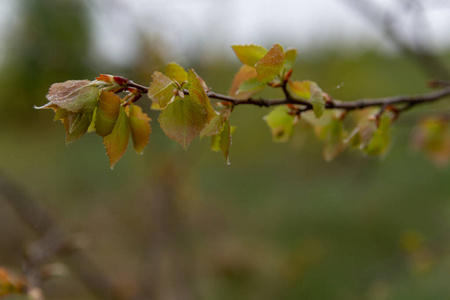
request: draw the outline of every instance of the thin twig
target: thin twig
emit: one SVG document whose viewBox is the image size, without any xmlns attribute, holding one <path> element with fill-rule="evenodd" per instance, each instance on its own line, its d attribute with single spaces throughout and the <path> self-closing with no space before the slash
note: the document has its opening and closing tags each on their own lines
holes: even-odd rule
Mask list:
<svg viewBox="0 0 450 300">
<path fill-rule="evenodd" d="M 380 106 L 393 105 L 398 104 L 417 105 L 423 103 L 427 103 L 439 100 L 446 97 L 446 96 L 450 95 L 450 87 L 437 91 L 431 92 L 426 94 L 410 96 L 405 95 L 389 97 L 372 99 L 363 99 L 350 102 L 344 102 L 336 100 L 331 101 L 326 103 L 326 108 L 333 108 L 349 110 L 360 109 L 369 107 Z"/>
<path fill-rule="evenodd" d="M 342 109 L 347 111 L 372 107 L 402 104 L 412 107 L 423 103 L 428 103 L 442 99 L 450 95 L 450 87 L 447 87 L 440 90 L 420 95 L 404 95 L 380 98 L 368 99 L 361 99 L 349 102 L 336 100 L 331 98 L 327 99 L 325 106 L 326 109 Z M 206 92 L 207 96 L 212 99 L 229 102 L 235 105 L 254 105 L 262 107 L 267 107 L 288 104 L 301 105 L 305 106 L 304 111 L 312 110 L 312 104 L 306 99 L 294 99 L 286 89 L 283 90 L 287 98 L 277 99 L 266 99 L 262 98 L 256 99 L 251 98 L 247 99 L 240 99 L 210 91 Z M 143 93 L 148 93 L 148 88 L 143 86 L 139 86 Z M 183 90 L 185 95 L 189 95 L 189 90 Z"/>
<path fill-rule="evenodd" d="M 450 79 L 450 70 L 446 67 L 444 62 L 422 43 L 416 42 L 415 48 L 413 47 L 401 38 L 401 37 L 393 27 L 393 21 L 399 18 L 392 13 L 383 12 L 382 9 L 370 1 L 364 0 L 341 0 L 362 15 L 384 34 L 387 39 L 420 67 L 431 77 Z M 380 21 L 384 18 L 384 22 Z"/>
</svg>

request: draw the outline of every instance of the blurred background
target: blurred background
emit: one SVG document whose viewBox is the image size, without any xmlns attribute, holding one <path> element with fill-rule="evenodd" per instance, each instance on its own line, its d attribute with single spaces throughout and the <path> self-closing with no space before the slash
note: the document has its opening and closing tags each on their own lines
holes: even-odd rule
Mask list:
<svg viewBox="0 0 450 300">
<path fill-rule="evenodd" d="M 0 137 L 0 266 L 13 273 L 26 276 L 37 248 L 45 250 L 50 218 L 78 247 L 74 250 L 37 260 L 44 265 L 58 263 L 62 275 L 50 278 L 41 285 L 46 299 L 359 299 L 375 300 L 396 299 L 445 299 L 450 297 L 450 168 L 434 165 L 424 155 L 411 151 L 410 138 L 413 126 L 420 116 L 448 109 L 442 104 L 421 107 L 406 114 L 396 123 L 392 148 L 384 158 L 365 157 L 355 152 L 348 152 L 328 163 L 322 158 L 322 145 L 311 133 L 298 128 L 292 141 L 286 144 L 273 143 L 269 129 L 261 119 L 270 110 L 257 107 L 237 107 L 230 122 L 237 127 L 230 152 L 231 166 L 226 165 L 222 156 L 209 150 L 209 140 L 195 140 L 187 151 L 164 135 L 157 122 L 158 112 L 149 110 L 149 100 L 138 101 L 153 120 L 150 142 L 141 157 L 129 149 L 112 172 L 100 137 L 90 134 L 65 147 L 63 125 L 52 122 L 53 112 L 33 110 L 33 106 L 46 104 L 45 96 L 51 83 L 74 79 L 93 79 L 100 73 L 122 75 L 145 85 L 149 84 L 152 73 L 172 60 L 195 70 L 215 92 L 226 94 L 239 64 L 229 45 L 258 43 L 268 48 L 275 42 L 300 50 L 292 78 L 313 80 L 336 99 L 349 100 L 426 92 L 429 78 L 450 79 L 450 3 L 445 0 L 403 0 L 235 1 L 53 0 L 0 0 Z M 82 255 L 72 261 L 74 252 Z"/>
</svg>

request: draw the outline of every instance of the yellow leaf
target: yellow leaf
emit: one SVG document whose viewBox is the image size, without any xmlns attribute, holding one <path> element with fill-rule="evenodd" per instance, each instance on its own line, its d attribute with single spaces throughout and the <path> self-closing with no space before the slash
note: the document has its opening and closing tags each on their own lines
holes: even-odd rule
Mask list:
<svg viewBox="0 0 450 300">
<path fill-rule="evenodd" d="M 134 149 L 137 153 L 142 154 L 143 150 L 147 144 L 149 140 L 149 136 L 151 132 L 151 128 L 150 123 L 151 120 L 146 113 L 143 113 L 141 107 L 132 104 L 127 107 L 129 115 L 129 120 Z"/>
<path fill-rule="evenodd" d="M 120 112 L 121 98 L 115 94 L 110 92 L 102 92 L 100 96 L 95 118 L 95 125 L 96 133 L 103 137 L 111 133 L 113 129 Z"/>
<path fill-rule="evenodd" d="M 166 66 L 165 73 L 165 75 L 169 77 L 171 79 L 176 81 L 180 84 L 188 80 L 188 73 L 184 70 L 185 69 L 173 61 Z"/>
<path fill-rule="evenodd" d="M 257 62 L 265 55 L 266 55 L 267 51 L 268 50 L 263 47 L 258 45 L 235 45 L 231 46 L 239 60 L 244 64 L 249 66 L 254 67 Z"/>
</svg>

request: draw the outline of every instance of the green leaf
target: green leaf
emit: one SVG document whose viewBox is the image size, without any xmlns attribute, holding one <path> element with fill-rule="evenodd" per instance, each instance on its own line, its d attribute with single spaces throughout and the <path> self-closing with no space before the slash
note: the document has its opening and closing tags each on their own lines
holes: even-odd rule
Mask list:
<svg viewBox="0 0 450 300">
<path fill-rule="evenodd" d="M 357 125 L 353 130 L 345 142 L 352 147 L 356 147 L 363 150 L 371 141 L 373 135 L 377 129 L 375 121 L 376 116 L 379 112 L 379 108 L 365 108 L 367 109 L 358 110 L 352 113 L 350 116 Z M 326 113 L 329 111 L 327 109 Z"/>
<path fill-rule="evenodd" d="M 211 145 L 211 150 L 216 151 L 222 151 L 223 155 L 226 160 L 227 164 L 230 164 L 229 157 L 229 149 L 231 145 L 231 136 L 235 129 L 234 127 L 231 127 L 228 120 L 226 120 L 223 124 L 222 128 L 218 134 L 212 136 Z"/>
<path fill-rule="evenodd" d="M 163 130 L 168 137 L 176 141 L 182 145 L 185 150 L 191 142 L 200 132 L 206 126 L 207 117 L 206 110 L 202 104 L 187 97 L 183 99 L 176 97 L 174 101 L 168 105 L 166 109 L 162 111 L 159 117 L 159 122 Z"/>
<path fill-rule="evenodd" d="M 298 52 L 297 50 L 293 48 L 288 48 L 290 49 L 286 50 L 284 55 L 285 55 L 284 67 L 286 71 L 292 69 L 296 58 L 298 54 Z"/>
<path fill-rule="evenodd" d="M 392 114 L 389 112 L 387 112 L 382 114 L 379 118 L 378 128 L 374 133 L 368 145 L 363 148 L 364 152 L 370 155 L 381 155 L 385 153 L 390 143 L 391 135 L 391 125 L 393 118 Z"/>
<path fill-rule="evenodd" d="M 53 106 L 48 104 L 41 107 L 36 107 L 37 109 L 46 108 L 52 108 L 57 107 L 62 108 L 70 112 L 78 113 L 83 112 L 93 112 L 96 106 L 101 90 L 96 86 L 91 84 L 92 82 L 88 80 L 71 80 L 61 83 L 56 83 L 51 86 L 47 95 L 47 98 Z"/>
<path fill-rule="evenodd" d="M 249 66 L 254 67 L 257 62 L 266 55 L 267 51 L 268 50 L 263 47 L 258 45 L 235 45 L 231 46 L 239 60 L 244 64 Z"/>
<path fill-rule="evenodd" d="M 311 82 L 310 85 L 310 93 L 311 91 L 310 101 L 313 106 L 313 110 L 316 117 L 319 118 L 322 116 L 325 109 L 325 102 L 322 90 L 320 88 L 315 82 Z"/>
<path fill-rule="evenodd" d="M 109 157 L 110 164 L 111 170 L 117 162 L 123 155 L 127 149 L 129 140 L 130 132 L 130 127 L 128 117 L 125 111 L 125 107 L 120 107 L 119 116 L 111 133 L 103 138 L 103 142 L 107 151 L 107 154 Z"/>
<path fill-rule="evenodd" d="M 344 142 L 351 147 L 355 148 L 359 148 L 363 142 L 359 126 L 351 132 Z"/>
<path fill-rule="evenodd" d="M 309 100 L 311 96 L 311 81 L 289 81 L 288 84 L 288 88 L 290 93 L 291 93 L 294 98 L 299 98 L 302 100 Z"/>
<path fill-rule="evenodd" d="M 86 112 L 88 113 L 70 113 L 63 121 L 66 131 L 66 145 L 78 139 L 84 135 L 87 131 L 91 123 L 93 113 Z"/>
<path fill-rule="evenodd" d="M 331 122 L 325 127 L 323 132 L 325 145 L 324 146 L 323 154 L 326 161 L 330 161 L 343 151 L 347 145 L 345 141 L 347 134 L 343 127 L 342 121 L 337 118 L 333 118 Z"/>
<path fill-rule="evenodd" d="M 238 93 L 253 92 L 251 93 L 255 94 L 261 91 L 266 85 L 266 83 L 263 83 L 259 82 L 257 78 L 251 78 L 253 79 L 246 80 L 241 83 L 237 92 Z"/>
<path fill-rule="evenodd" d="M 59 108 L 59 107 L 55 109 L 55 115 L 53 121 L 56 121 L 61 120 L 67 117 L 69 113 L 68 111 L 62 108 Z"/>
<path fill-rule="evenodd" d="M 87 133 L 94 132 L 96 131 L 95 124 L 97 116 L 97 108 L 96 108 L 93 113 L 92 115 L 92 119 L 87 131 Z"/>
<path fill-rule="evenodd" d="M 217 134 L 222 129 L 224 121 L 224 117 L 220 114 L 213 118 L 203 129 L 200 133 L 200 137 L 202 138 L 205 136 L 211 136 Z"/>
<path fill-rule="evenodd" d="M 262 84 L 257 81 L 257 75 L 256 68 L 245 65 L 242 65 L 238 72 L 235 75 L 232 84 L 228 94 L 233 97 L 240 99 L 249 99 L 255 94 L 262 90 L 265 86 L 265 84 Z M 249 79 L 253 79 L 257 84 L 257 88 L 252 90 L 244 91 L 240 90 L 240 86 L 246 81 L 251 80 Z"/>
<path fill-rule="evenodd" d="M 282 105 L 284 106 L 279 106 L 274 109 L 267 115 L 264 118 L 271 130 L 273 139 L 276 142 L 285 142 L 289 140 L 292 136 L 294 131 L 294 116 L 289 114 L 289 107 Z"/>
<path fill-rule="evenodd" d="M 272 80 L 279 74 L 283 67 L 285 58 L 284 53 L 283 47 L 279 44 L 274 44 L 272 48 L 267 52 L 267 54 L 258 61 L 255 66 L 258 74 L 258 81 L 266 83 Z"/>
<path fill-rule="evenodd" d="M 163 110 L 174 97 L 173 91 L 176 87 L 175 83 L 168 77 L 161 73 L 157 71 L 153 73 L 152 78 L 153 80 L 150 86 L 148 93 L 149 98 L 154 102 L 159 104 L 159 107 Z"/>
<path fill-rule="evenodd" d="M 134 149 L 137 153 L 142 154 L 145 147 L 149 141 L 149 136 L 151 132 L 151 128 L 150 123 L 151 120 L 146 113 L 143 113 L 141 107 L 132 104 L 127 107 L 129 116 L 129 120 Z"/>
<path fill-rule="evenodd" d="M 195 71 L 191 69 L 188 74 L 188 79 L 189 87 L 188 85 L 189 94 L 192 100 L 196 101 L 204 106 L 207 116 L 207 123 L 209 123 L 213 118 L 217 116 L 217 114 L 211 105 L 210 100 L 207 95 L 199 78 Z"/>
<path fill-rule="evenodd" d="M 330 124 L 333 119 L 339 117 L 335 114 L 338 112 L 330 110 L 326 110 L 323 115 L 320 119 L 316 118 L 314 112 L 312 111 L 307 111 L 302 113 L 301 116 L 301 120 L 305 121 L 309 124 L 312 125 L 318 137 L 323 140 L 325 138 L 320 134 L 326 126 Z"/>
<path fill-rule="evenodd" d="M 288 87 L 289 91 L 293 96 L 294 98 L 298 98 L 301 100 L 309 100 L 313 107 L 313 110 L 316 117 L 319 118 L 322 116 L 325 109 L 325 102 L 322 91 L 316 83 L 312 81 L 288 81 Z"/>
<path fill-rule="evenodd" d="M 173 61 L 166 66 L 165 73 L 165 75 L 169 77 L 171 79 L 176 81 L 180 84 L 188 80 L 188 73 L 184 70 L 185 69 Z"/>
<path fill-rule="evenodd" d="M 111 92 L 102 92 L 99 100 L 95 118 L 95 125 L 96 133 L 103 137 L 111 133 L 113 129 L 120 112 L 121 98 L 117 95 Z"/>
</svg>

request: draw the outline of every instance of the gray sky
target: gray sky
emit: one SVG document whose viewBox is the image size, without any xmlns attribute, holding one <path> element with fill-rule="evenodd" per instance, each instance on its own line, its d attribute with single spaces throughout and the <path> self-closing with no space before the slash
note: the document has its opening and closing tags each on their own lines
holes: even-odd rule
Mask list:
<svg viewBox="0 0 450 300">
<path fill-rule="evenodd" d="M 343 0 L 285 0 L 281 1 L 259 0 L 175 0 L 171 1 L 163 0 L 97 0 L 95 18 L 102 21 L 98 25 L 99 34 L 105 36 L 102 32 L 109 32 L 108 37 L 98 41 L 98 48 L 115 49 L 116 53 L 111 53 L 112 60 L 130 53 L 130 45 L 136 37 L 129 33 L 130 20 L 138 24 L 144 32 L 158 32 L 162 37 L 164 42 L 172 46 L 174 50 L 166 54 L 168 60 L 183 58 L 184 54 L 192 50 L 204 49 L 204 55 L 224 54 L 232 55 L 228 45 L 255 43 L 270 47 L 272 43 L 279 42 L 285 46 L 292 46 L 304 50 L 310 50 L 317 47 L 335 45 L 347 46 L 351 45 L 389 49 L 389 44 L 378 30 L 360 14 Z M 419 15 L 412 10 L 405 9 L 405 3 L 413 3 L 415 0 L 369 0 L 380 7 L 382 12 L 394 10 L 402 13 L 396 14 L 395 27 L 406 40 L 413 40 L 414 35 L 421 34 L 429 46 L 442 49 L 450 46 L 450 0 L 422 0 L 424 10 Z M 120 6 L 120 10 L 105 8 L 104 4 L 113 2 Z"/>
<path fill-rule="evenodd" d="M 164 43 L 169 45 L 171 50 L 165 54 L 167 59 L 181 61 L 195 51 L 201 51 L 201 55 L 208 59 L 216 54 L 233 55 L 228 45 L 237 44 L 261 44 L 267 47 L 276 42 L 297 48 L 302 52 L 325 46 L 349 49 L 359 49 L 363 47 L 376 47 L 384 50 L 389 49 L 389 43 L 384 39 L 382 34 L 360 14 L 347 3 L 352 0 L 285 0 L 279 1 L 259 0 L 91 0 L 85 0 L 92 7 L 94 24 L 96 30 L 93 35 L 96 50 L 101 52 L 110 62 L 123 61 L 136 56 L 135 47 L 138 36 L 132 31 L 136 23 L 142 31 L 151 34 L 157 32 Z M 440 49 L 450 47 L 450 0 L 422 0 L 424 9 L 419 15 L 412 10 L 405 9 L 405 4 L 417 2 L 417 0 L 367 0 L 379 6 L 382 12 L 389 11 L 396 11 L 395 27 L 406 40 L 413 40 L 415 35 L 422 35 L 429 46 Z M 9 28 L 14 25 L 13 8 L 15 0 L 0 0 L 0 38 L 3 42 L 5 33 L 1 28 Z"/>
</svg>

